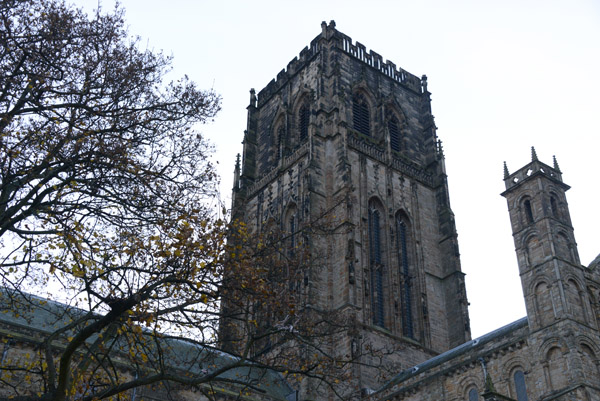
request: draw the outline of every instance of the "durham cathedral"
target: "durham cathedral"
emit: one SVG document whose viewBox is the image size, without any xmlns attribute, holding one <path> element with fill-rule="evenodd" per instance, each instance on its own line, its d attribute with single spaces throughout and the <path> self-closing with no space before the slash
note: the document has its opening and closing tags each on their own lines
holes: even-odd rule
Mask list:
<svg viewBox="0 0 600 401">
<path fill-rule="evenodd" d="M 356 354 L 363 347 L 394 349 L 383 357 L 381 364 L 396 367 L 396 372 L 384 380 L 368 362 L 368 356 L 358 357 L 349 377 L 350 398 L 377 400 L 600 400 L 600 304 L 600 257 L 589 266 L 581 266 L 566 198 L 567 186 L 555 159 L 548 164 L 538 159 L 533 147 L 531 160 L 515 172 L 504 168 L 505 192 L 528 316 L 476 339 L 471 339 L 465 284 L 460 262 L 454 215 L 450 207 L 443 151 L 436 133 L 426 76 L 416 77 L 337 30 L 334 22 L 321 24 L 322 32 L 260 92 L 251 91 L 242 157 L 235 169 L 232 215 L 246 222 L 255 234 L 276 229 L 292 238 L 325 211 L 335 216 L 331 235 L 305 240 L 303 246 L 319 256 L 319 264 L 306 269 L 298 283 L 289 285 L 301 291 L 305 307 L 342 313 L 353 318 L 354 327 L 336 341 L 340 354 Z M 310 383 L 297 384 L 287 399 L 308 400 L 334 399 L 327 391 L 312 389 Z"/>
<path fill-rule="evenodd" d="M 600 400 L 600 255 L 588 266 L 581 265 L 566 196 L 568 188 L 556 159 L 542 162 L 531 148 L 531 159 L 515 172 L 504 168 L 505 191 L 527 316 L 473 340 L 471 336 L 464 274 L 461 269 L 455 219 L 450 205 L 444 153 L 433 120 L 427 76 L 415 76 L 337 30 L 334 21 L 321 24 L 321 33 L 260 92 L 251 90 L 242 154 L 236 161 L 231 216 L 244 224 L 253 240 L 277 243 L 281 254 L 259 268 L 278 268 L 262 282 L 285 295 L 289 312 L 275 310 L 279 304 L 221 295 L 218 349 L 136 328 L 140 338 L 151 339 L 145 353 L 159 352 L 161 369 L 178 378 L 214 376 L 213 382 L 155 385 L 123 389 L 118 399 L 135 401 L 146 400 L 206 401 L 210 400 L 313 401 L 355 400 L 376 401 L 503 401 Z M 71 341 L 72 319 L 93 316 L 87 311 L 22 293 L 3 299 L 8 291 L 0 288 L 0 302 L 24 300 L 26 309 L 7 304 L 0 316 L 0 396 L 36 390 L 26 380 L 9 388 L 5 367 L 22 357 L 43 359 L 41 347 L 54 340 L 58 349 Z M 110 367 L 121 376 L 136 378 L 150 371 L 151 363 L 134 366 L 121 349 L 133 351 L 115 340 L 116 347 L 103 356 L 119 364 Z M 223 280 L 241 281 L 242 270 L 227 265 Z M 86 400 L 81 393 L 96 383 L 89 380 L 65 400 Z M 325 355 L 333 361 L 330 365 L 311 365 L 311 358 Z M 295 336 L 301 325 L 315 340 Z M 95 352 L 97 342 L 104 344 L 101 335 L 85 346 Z M 276 354 L 277 346 L 286 341 L 290 344 L 284 353 Z M 37 384 L 46 387 L 42 363 Z M 315 317 L 300 324 L 295 316 Z M 304 372 L 300 381 L 291 365 Z M 259 340 L 246 347 L 251 336 Z M 81 366 L 89 366 L 89 359 L 82 359 Z M 326 376 L 338 369 L 344 374 Z M 46 357 L 53 357 L 48 345 Z M 277 363 L 263 363 L 265 357 Z"/>
</svg>

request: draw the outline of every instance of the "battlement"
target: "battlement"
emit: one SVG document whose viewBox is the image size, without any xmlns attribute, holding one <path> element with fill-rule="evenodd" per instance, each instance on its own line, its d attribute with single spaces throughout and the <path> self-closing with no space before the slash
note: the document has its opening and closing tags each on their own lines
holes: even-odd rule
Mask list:
<svg viewBox="0 0 600 401">
<path fill-rule="evenodd" d="M 258 93 L 258 105 L 259 107 L 269 99 L 295 74 L 313 59 L 317 54 L 319 50 L 318 47 L 318 41 L 320 35 L 310 42 L 310 46 L 305 47 L 300 53 L 298 57 L 294 57 L 288 64 L 286 68 L 281 70 L 277 75 L 275 79 L 271 80 L 267 86 Z"/>
<path fill-rule="evenodd" d="M 556 163 L 554 168 L 547 165 L 547 164 L 540 162 L 537 158 L 522 168 L 511 174 L 509 174 L 505 164 L 505 175 L 504 179 L 506 190 L 508 190 L 518 185 L 531 177 L 541 174 L 560 184 L 568 189 L 567 185 L 563 183 L 562 174 Z"/>
<path fill-rule="evenodd" d="M 300 53 L 298 57 L 294 57 L 288 64 L 286 68 L 281 70 L 274 79 L 269 82 L 266 87 L 258 93 L 258 107 L 264 104 L 288 82 L 290 78 L 307 65 L 320 51 L 319 42 L 320 38 L 329 39 L 333 39 L 334 46 L 356 59 L 377 70 L 381 73 L 416 92 L 421 93 L 427 90 L 425 81 L 422 82 L 420 78 L 396 66 L 392 61 L 388 60 L 384 61 L 383 57 L 372 50 L 368 53 L 365 46 L 358 42 L 354 44 L 351 38 L 335 29 L 335 22 L 331 21 L 328 26 L 324 21 L 321 25 L 323 31 L 309 43 L 311 44 L 304 48 Z"/>
<path fill-rule="evenodd" d="M 365 46 L 357 41 L 354 45 L 351 38 L 343 33 L 337 32 L 341 40 L 341 49 L 346 53 L 375 69 L 394 80 L 408 87 L 414 91 L 420 93 L 426 90 L 422 85 L 421 80 L 416 76 L 407 72 L 401 68 L 396 66 L 392 61 L 388 60 L 384 61 L 382 56 L 372 50 L 368 53 Z"/>
</svg>

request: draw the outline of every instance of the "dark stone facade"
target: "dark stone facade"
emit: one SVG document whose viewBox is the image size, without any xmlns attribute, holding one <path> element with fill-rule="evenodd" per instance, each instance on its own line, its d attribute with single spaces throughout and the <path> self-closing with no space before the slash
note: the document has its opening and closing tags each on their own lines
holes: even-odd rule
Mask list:
<svg viewBox="0 0 600 401">
<path fill-rule="evenodd" d="M 557 164 L 552 167 L 538 161 L 534 151 L 531 163 L 511 175 L 505 168 L 506 191 L 528 316 L 475 340 L 471 340 L 464 277 L 461 271 L 454 217 L 449 202 L 444 157 L 431 111 L 427 80 L 410 74 L 336 30 L 334 22 L 322 24 L 322 32 L 260 92 L 251 91 L 242 160 L 237 162 L 233 195 L 233 216 L 246 221 L 255 233 L 273 225 L 286 233 L 291 215 L 298 226 L 307 225 L 326 210 L 336 216 L 337 236 L 310 239 L 309 252 L 320 255 L 323 262 L 305 272 L 304 305 L 348 313 L 358 328 L 339 342 L 340 352 L 351 352 L 358 339 L 372 346 L 395 349 L 384 363 L 397 369 L 398 374 L 386 382 L 367 364 L 354 367 L 351 386 L 362 390 L 360 396 L 376 400 L 600 400 L 600 341 L 598 336 L 600 275 L 597 261 L 586 267 L 580 264 L 565 195 L 567 188 Z M 300 399 L 326 399 L 329 395 L 315 392 L 307 385 L 300 389 Z"/>
<path fill-rule="evenodd" d="M 251 92 L 241 165 L 237 165 L 233 198 L 233 215 L 248 223 L 256 233 L 274 224 L 283 232 L 289 231 L 289 216 L 294 216 L 299 226 L 308 224 L 326 211 L 335 218 L 337 235 L 311 239 L 310 252 L 319 255 L 324 263 L 310 268 L 304 296 L 311 307 L 346 312 L 360 328 L 342 340 L 340 352 L 350 353 L 352 345 L 364 341 L 376 348 L 394 347 L 389 363 L 400 369 L 415 365 L 470 339 L 470 333 L 463 273 L 460 266 L 454 216 L 450 208 L 443 156 L 432 115 L 426 77 L 419 78 L 395 66 L 335 29 L 334 22 L 322 25 L 322 32 L 260 93 Z M 375 388 L 383 384 L 373 370 L 357 366 L 352 377 L 357 388 Z M 377 234 L 370 225 L 375 218 L 377 222 Z"/>
</svg>

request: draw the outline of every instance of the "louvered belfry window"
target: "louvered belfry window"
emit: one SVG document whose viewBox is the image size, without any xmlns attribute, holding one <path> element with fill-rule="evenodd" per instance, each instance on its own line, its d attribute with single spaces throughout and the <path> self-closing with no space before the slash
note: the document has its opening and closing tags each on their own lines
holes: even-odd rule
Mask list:
<svg viewBox="0 0 600 401">
<path fill-rule="evenodd" d="M 355 94 L 353 97 L 353 128 L 357 131 L 364 135 L 370 135 L 370 116 L 369 107 L 367 102 L 365 98 L 362 94 Z"/>
<path fill-rule="evenodd" d="M 310 112 L 308 105 L 305 104 L 300 108 L 298 117 L 299 119 L 299 138 L 300 142 L 305 141 L 308 137 L 308 132 Z"/>
<path fill-rule="evenodd" d="M 410 271 L 407 240 L 407 227 L 405 222 L 399 217 L 397 219 L 397 229 L 398 233 L 397 238 L 397 246 L 399 254 L 401 283 L 402 299 L 401 303 L 402 307 L 402 327 L 403 335 L 407 337 L 414 338 L 414 332 L 412 310 L 412 279 L 410 275 Z"/>
<path fill-rule="evenodd" d="M 401 149 L 401 142 L 399 126 L 399 122 L 395 116 L 391 116 L 388 120 L 388 132 L 389 130 L 391 149 L 394 151 L 399 152 Z"/>
<path fill-rule="evenodd" d="M 385 327 L 384 316 L 383 272 L 382 255 L 382 240 L 381 236 L 380 211 L 374 208 L 370 208 L 369 213 L 369 246 L 371 274 L 371 300 L 373 324 L 381 327 Z"/>
</svg>

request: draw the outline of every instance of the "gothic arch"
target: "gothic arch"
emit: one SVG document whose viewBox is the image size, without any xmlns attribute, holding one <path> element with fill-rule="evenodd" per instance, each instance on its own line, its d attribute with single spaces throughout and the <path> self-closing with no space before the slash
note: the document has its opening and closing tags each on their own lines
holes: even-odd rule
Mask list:
<svg viewBox="0 0 600 401">
<path fill-rule="evenodd" d="M 401 109 L 393 103 L 389 102 L 384 106 L 384 124 L 386 136 L 389 140 L 391 151 L 400 152 L 406 149 L 407 144 L 406 131 L 406 123 L 407 119 Z"/>
<path fill-rule="evenodd" d="M 290 138 L 295 147 L 301 144 L 307 140 L 309 135 L 309 128 L 311 120 L 311 106 L 313 102 L 311 93 L 305 90 L 298 94 L 294 105 L 292 109 L 293 117 L 293 126 Z"/>
<path fill-rule="evenodd" d="M 271 156 L 272 165 L 277 166 L 282 158 L 286 155 L 286 150 L 287 134 L 285 112 L 279 112 L 274 121 L 272 132 L 271 146 L 272 158 Z"/>
<path fill-rule="evenodd" d="M 375 106 L 374 97 L 366 88 L 361 85 L 353 90 L 351 100 L 351 120 L 353 129 L 363 135 L 373 137 L 376 131 L 374 130 L 375 114 L 376 107 Z"/>
<path fill-rule="evenodd" d="M 385 215 L 385 209 L 381 201 L 376 197 L 372 197 L 368 203 L 368 247 L 370 275 L 370 299 L 372 322 L 374 325 L 385 328 L 388 313 L 386 302 L 389 298 L 386 294 L 387 290 L 386 285 L 389 281 L 386 263 L 387 259 L 387 251 Z"/>
</svg>

